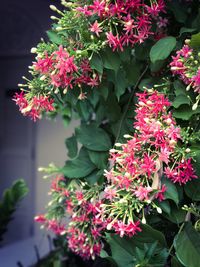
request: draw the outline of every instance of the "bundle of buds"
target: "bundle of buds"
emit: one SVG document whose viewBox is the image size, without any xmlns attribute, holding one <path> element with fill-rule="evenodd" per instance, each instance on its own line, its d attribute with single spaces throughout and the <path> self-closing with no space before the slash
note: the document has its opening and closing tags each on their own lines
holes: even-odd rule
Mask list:
<svg viewBox="0 0 200 267">
<path fill-rule="evenodd" d="M 200 69 L 199 71 L 200 59 L 199 61 L 200 54 L 194 49 L 189 46 L 190 40 L 186 40 L 186 44 L 181 49 L 176 52 L 176 56 L 173 56 L 172 59 L 173 59 L 171 63 L 170 62 L 171 70 L 175 76 L 177 74 L 180 78 L 187 86 L 186 90 L 190 90 L 191 87 L 198 95 L 196 98 L 196 102 L 193 106 L 193 110 L 195 110 L 198 106 L 198 104 L 200 100 Z"/>
</svg>

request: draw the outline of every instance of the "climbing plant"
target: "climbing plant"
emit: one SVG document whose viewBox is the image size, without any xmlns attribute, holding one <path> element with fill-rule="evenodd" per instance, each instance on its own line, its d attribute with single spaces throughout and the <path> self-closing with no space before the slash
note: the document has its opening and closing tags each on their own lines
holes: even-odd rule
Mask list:
<svg viewBox="0 0 200 267">
<path fill-rule="evenodd" d="M 50 166 L 42 169 L 51 175 L 55 175 L 51 187 L 52 200 L 46 214 L 36 216 L 35 220 L 43 224 L 46 228 L 63 237 L 63 246 L 66 242 L 72 251 L 85 259 L 104 258 L 110 266 L 129 267 L 165 266 L 180 267 L 199 267 L 200 257 L 200 179 L 200 134 L 200 105 L 200 32 L 200 5 L 198 1 L 175 0 L 171 1 L 155 0 L 144 1 L 138 0 L 74 0 L 70 2 L 62 0 L 63 9 L 59 10 L 53 5 L 49 6 L 55 13 L 51 30 L 47 31 L 48 41 L 42 41 L 30 51 L 36 54 L 34 63 L 30 68 L 31 77 L 25 78 L 25 82 L 19 85 L 21 92 L 16 94 L 14 99 L 23 115 L 28 116 L 35 121 L 44 115 L 54 118 L 57 114 L 61 115 L 66 125 L 74 118 L 79 118 L 80 124 L 75 130 L 73 135 L 65 141 L 68 157 L 64 166 Z"/>
</svg>

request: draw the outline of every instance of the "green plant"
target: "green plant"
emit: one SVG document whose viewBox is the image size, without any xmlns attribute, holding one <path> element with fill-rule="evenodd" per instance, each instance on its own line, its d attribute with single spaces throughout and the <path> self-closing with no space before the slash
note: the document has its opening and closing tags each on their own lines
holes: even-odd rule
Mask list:
<svg viewBox="0 0 200 267">
<path fill-rule="evenodd" d="M 172 266 L 199 267 L 199 203 L 200 199 L 199 182 L 200 109 L 199 105 L 200 83 L 199 59 L 200 41 L 199 31 L 200 5 L 198 1 L 187 1 L 181 0 L 167 1 L 99 0 L 75 1 L 67 2 L 63 0 L 63 10 L 59 10 L 54 6 L 50 6 L 58 15 L 52 17 L 53 21 L 52 29 L 48 32 L 49 42 L 41 42 L 31 51 L 36 54 L 36 59 L 30 70 L 32 79 L 25 79 L 25 83 L 20 85 L 21 93 L 16 95 L 14 99 L 22 113 L 37 121 L 43 114 L 52 117 L 61 114 L 66 125 L 74 118 L 80 118 L 80 123 L 73 135 L 65 141 L 69 157 L 63 167 L 52 166 L 43 169 L 50 175 L 55 175 L 50 191 L 52 198 L 47 213 L 36 217 L 36 220 L 68 242 L 69 249 L 86 259 L 100 256 L 109 262 L 111 266 L 128 267 Z"/>
<path fill-rule="evenodd" d="M 5 190 L 3 194 L 2 199 L 0 202 L 0 243 L 3 239 L 3 234 L 7 231 L 7 227 L 8 223 L 12 220 L 13 213 L 14 213 L 20 200 L 21 200 L 25 197 L 28 192 L 28 189 L 24 180 L 21 179 L 14 181 L 11 187 Z"/>
</svg>

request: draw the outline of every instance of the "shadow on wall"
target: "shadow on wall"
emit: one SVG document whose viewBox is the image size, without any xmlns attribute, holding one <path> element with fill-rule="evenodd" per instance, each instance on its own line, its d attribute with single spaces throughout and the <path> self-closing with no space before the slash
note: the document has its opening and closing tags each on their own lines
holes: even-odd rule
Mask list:
<svg viewBox="0 0 200 267">
<path fill-rule="evenodd" d="M 47 189 L 44 187 L 49 187 L 48 182 L 40 181 L 40 177 L 37 173 L 37 169 L 39 165 L 47 165 L 50 160 L 62 165 L 65 160 L 66 154 L 64 146 L 64 141 L 66 132 L 59 118 L 55 123 L 44 120 L 35 124 L 20 114 L 15 104 L 12 100 L 13 93 L 17 91 L 17 84 L 23 82 L 20 76 L 27 75 L 28 65 L 30 65 L 33 59 L 29 50 L 39 42 L 41 37 L 45 38 L 45 31 L 49 29 L 51 23 L 50 16 L 54 14 L 49 8 L 51 0 L 22 0 L 18 1 L 14 0 L 9 0 L 1 2 L 0 14 L 0 30 L 1 34 L 0 51 L 0 84 L 1 88 L 0 93 L 0 191 L 1 196 L 4 189 L 10 186 L 15 179 L 21 178 L 25 179 L 30 191 L 15 214 L 15 219 L 9 224 L 9 230 L 6 235 L 4 245 L 20 240 L 29 238 L 34 235 L 35 227 L 33 220 L 34 215 L 42 210 L 47 200 Z M 59 1 L 54 0 L 53 3 L 58 6 Z"/>
</svg>

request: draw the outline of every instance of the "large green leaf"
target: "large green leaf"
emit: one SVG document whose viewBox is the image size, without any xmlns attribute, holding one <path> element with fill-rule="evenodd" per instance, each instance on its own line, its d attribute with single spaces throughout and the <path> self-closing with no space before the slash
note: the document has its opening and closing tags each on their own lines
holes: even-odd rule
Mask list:
<svg viewBox="0 0 200 267">
<path fill-rule="evenodd" d="M 186 267 L 199 267 L 200 265 L 200 235 L 193 227 L 191 223 L 187 223 L 182 232 L 177 235 L 174 241 L 174 245 L 176 253 L 176 255 L 180 262 Z"/>
<path fill-rule="evenodd" d="M 182 105 L 185 104 L 191 105 L 190 104 L 190 100 L 186 95 L 182 94 L 181 94 L 177 96 L 176 97 L 173 102 L 172 105 L 176 108 L 177 108 Z"/>
<path fill-rule="evenodd" d="M 64 167 L 60 170 L 66 177 L 71 178 L 83 178 L 89 175 L 96 167 L 91 161 L 89 157 L 88 151 L 83 146 L 80 151 L 78 157 L 73 160 L 67 161 L 66 162 Z"/>
<path fill-rule="evenodd" d="M 87 124 L 83 124 L 80 126 L 81 127 L 76 129 L 76 134 L 78 141 L 82 144 L 87 148 L 91 150 L 98 151 L 108 151 L 111 147 L 111 142 L 109 136 L 103 129 L 99 128 L 94 124 L 86 125 Z"/>
<path fill-rule="evenodd" d="M 91 161 L 96 165 L 98 169 L 105 169 L 106 167 L 107 166 L 109 153 L 107 152 L 100 152 L 88 150 L 89 156 Z"/>
<path fill-rule="evenodd" d="M 171 36 L 167 36 L 169 37 L 165 37 L 156 42 L 156 44 L 151 48 L 150 53 L 150 58 L 152 63 L 153 63 L 159 60 L 163 60 L 167 58 L 175 47 L 176 45 L 176 38 L 175 38 Z"/>
<path fill-rule="evenodd" d="M 71 136 L 71 137 L 66 139 L 65 142 L 66 146 L 68 150 L 68 156 L 71 158 L 75 158 L 77 155 L 78 150 L 77 141 L 75 135 Z"/>
<path fill-rule="evenodd" d="M 162 233 L 158 231 L 147 225 L 142 225 L 142 232 L 137 234 L 131 238 L 125 237 L 121 238 L 119 235 L 107 234 L 106 233 L 107 240 L 111 248 L 112 254 L 112 256 L 116 262 L 117 262 L 119 267 L 123 267 L 127 266 L 131 267 L 135 266 L 134 264 L 136 263 L 138 259 L 136 259 L 136 248 L 142 250 L 144 249 L 144 244 L 150 248 L 151 247 L 153 243 L 157 242 L 157 245 L 159 249 L 165 249 L 166 243 L 165 239 Z"/>
<path fill-rule="evenodd" d="M 173 116 L 176 118 L 184 120 L 188 120 L 195 114 L 200 113 L 200 108 L 195 109 L 197 110 L 192 110 L 190 106 L 188 105 L 184 105 L 186 104 L 182 105 L 177 109 L 173 112 Z"/>
</svg>

